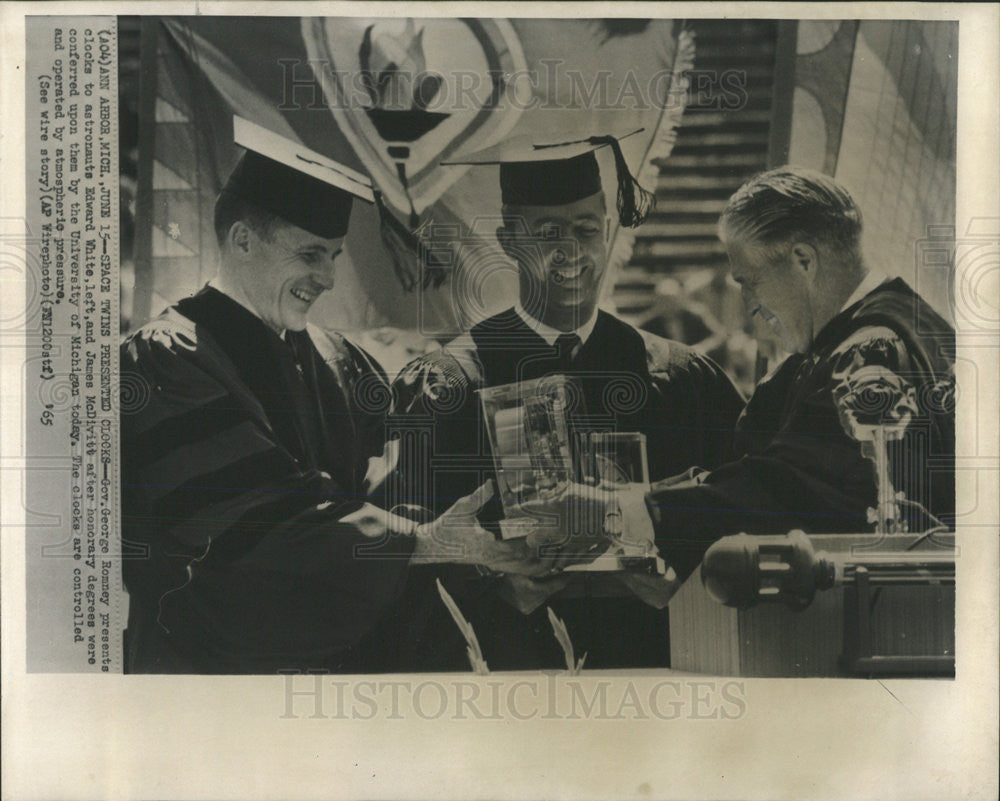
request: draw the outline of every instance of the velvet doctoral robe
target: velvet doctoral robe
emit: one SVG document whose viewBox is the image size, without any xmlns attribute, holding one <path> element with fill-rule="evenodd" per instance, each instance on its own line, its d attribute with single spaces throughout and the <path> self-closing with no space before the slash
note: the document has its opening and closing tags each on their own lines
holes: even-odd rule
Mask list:
<svg viewBox="0 0 1000 801">
<path fill-rule="evenodd" d="M 876 480 L 872 462 L 863 455 L 861 443 L 848 434 L 837 407 L 847 376 L 867 376 L 868 396 L 855 397 L 855 405 L 873 419 L 887 411 L 885 389 L 909 385 L 913 410 L 904 436 L 888 443 L 892 487 L 908 499 L 900 508 L 911 531 L 921 531 L 936 523 L 927 511 L 948 525 L 953 521 L 955 506 L 954 471 L 955 412 L 954 407 L 955 330 L 900 279 L 887 281 L 837 315 L 818 332 L 808 352 L 791 355 L 758 386 L 739 421 L 735 442 L 738 458 L 711 471 L 698 485 L 655 484 L 648 498 L 659 550 L 683 577 L 696 569 L 707 547 L 718 538 L 735 533 L 770 534 L 800 528 L 809 533 L 865 532 L 874 530 L 867 511 L 876 505 Z"/>
<path fill-rule="evenodd" d="M 122 473 L 123 537 L 128 555 L 123 561 L 123 576 L 131 601 L 125 648 L 129 672 L 268 673 L 284 670 L 356 670 L 356 646 L 400 588 L 413 541 L 341 522 L 342 516 L 361 507 L 370 489 L 365 480 L 369 456 L 380 451 L 387 385 L 382 371 L 368 355 L 341 336 L 312 328 L 280 337 L 247 309 L 211 287 L 177 304 L 126 339 L 121 348 L 122 379 L 136 389 L 134 403 L 122 403 Z"/>
</svg>

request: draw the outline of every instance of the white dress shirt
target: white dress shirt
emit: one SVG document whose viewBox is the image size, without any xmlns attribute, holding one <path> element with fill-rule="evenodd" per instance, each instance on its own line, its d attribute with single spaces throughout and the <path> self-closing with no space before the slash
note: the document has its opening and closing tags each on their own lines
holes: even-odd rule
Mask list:
<svg viewBox="0 0 1000 801">
<path fill-rule="evenodd" d="M 571 331 L 561 331 L 553 328 L 536 319 L 525 310 L 519 301 L 515 307 L 515 311 L 525 324 L 539 335 L 550 347 L 554 346 L 559 336 L 566 334 L 575 334 L 579 337 L 581 345 L 587 341 L 595 326 L 598 313 L 596 307 L 589 320 L 579 327 Z"/>
</svg>

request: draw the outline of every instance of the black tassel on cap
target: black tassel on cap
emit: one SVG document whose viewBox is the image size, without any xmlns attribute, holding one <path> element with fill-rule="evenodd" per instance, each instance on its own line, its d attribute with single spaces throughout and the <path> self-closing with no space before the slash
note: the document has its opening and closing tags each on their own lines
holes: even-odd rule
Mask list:
<svg viewBox="0 0 1000 801">
<path fill-rule="evenodd" d="M 617 183 L 617 208 L 620 222 L 623 226 L 631 228 L 641 225 L 655 208 L 655 195 L 641 186 L 631 173 L 617 138 L 611 135 L 590 137 L 588 141 L 595 145 L 607 145 L 611 147 L 615 162 Z"/>
<path fill-rule="evenodd" d="M 594 136 L 577 140 L 533 146 L 536 151 L 561 148 L 586 144 L 596 149 L 610 145 L 615 161 L 617 189 L 616 205 L 620 222 L 623 226 L 632 228 L 642 224 L 655 207 L 655 195 L 642 187 L 632 175 L 621 148 L 620 139 L 641 132 L 641 128 L 620 138 L 612 135 Z M 537 164 L 524 164 L 525 167 L 534 166 L 537 174 Z"/>
</svg>

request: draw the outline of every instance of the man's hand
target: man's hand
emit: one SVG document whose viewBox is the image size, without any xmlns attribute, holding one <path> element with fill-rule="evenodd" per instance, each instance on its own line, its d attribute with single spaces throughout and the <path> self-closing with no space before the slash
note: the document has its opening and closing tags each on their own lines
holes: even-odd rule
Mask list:
<svg viewBox="0 0 1000 801">
<path fill-rule="evenodd" d="M 646 504 L 645 497 L 648 486 L 640 484 L 619 485 L 616 495 L 618 513 L 620 517 L 620 532 L 614 532 L 618 541 L 629 548 L 644 548 L 655 554 L 653 523 Z"/>
<path fill-rule="evenodd" d="M 479 525 L 476 515 L 493 494 L 493 483 L 490 479 L 471 494 L 462 498 L 434 521 L 415 527 L 417 543 L 412 559 L 416 563 L 440 563 L 444 562 L 481 565 L 496 571 L 531 576 L 546 575 L 554 571 L 552 562 L 539 557 L 537 548 L 533 548 L 523 539 L 500 541 Z"/>
<path fill-rule="evenodd" d="M 541 563 L 550 564 L 550 572 L 556 572 L 571 564 L 590 563 L 612 544 L 606 532 L 606 520 L 613 520 L 620 512 L 614 492 L 606 487 L 570 483 L 562 493 L 552 499 L 537 499 L 521 504 L 520 509 L 530 520 L 526 525 L 527 535 L 524 542 Z"/>
</svg>

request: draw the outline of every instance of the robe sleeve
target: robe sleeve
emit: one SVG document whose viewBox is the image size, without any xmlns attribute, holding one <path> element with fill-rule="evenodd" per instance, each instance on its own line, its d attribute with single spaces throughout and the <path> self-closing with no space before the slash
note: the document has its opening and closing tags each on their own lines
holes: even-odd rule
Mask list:
<svg viewBox="0 0 1000 801">
<path fill-rule="evenodd" d="M 388 481 L 389 492 L 386 504 L 390 510 L 422 520 L 439 516 L 458 500 L 472 492 L 485 481 L 496 476 L 492 455 L 484 437 L 481 410 L 476 390 L 482 383 L 482 371 L 471 349 L 456 345 L 416 358 L 398 374 L 393 386 L 393 403 L 388 436 L 395 440 L 398 449 L 396 467 Z M 415 608 L 430 601 L 431 611 L 423 614 L 440 615 L 443 611 L 432 579 L 440 577 L 450 592 L 458 598 L 470 592 L 485 592 L 496 579 L 495 575 L 484 581 L 482 570 L 466 564 L 413 565 L 409 574 L 411 585 L 407 602 Z M 490 530 L 503 516 L 502 504 L 496 496 L 483 506 L 478 515 L 479 523 Z"/>
<path fill-rule="evenodd" d="M 225 356 L 187 331 L 154 326 L 139 332 L 122 346 L 121 370 L 149 390 L 143 407 L 122 415 L 123 532 L 130 555 L 123 568 L 131 604 L 129 647 L 133 671 L 182 670 L 186 672 L 257 672 L 330 666 L 370 627 L 396 593 L 413 547 L 412 538 L 390 537 L 374 518 L 364 528 L 341 520 L 362 505 L 322 471 L 303 469 L 276 440 L 261 410 Z"/>
<path fill-rule="evenodd" d="M 350 410 L 358 430 L 359 458 L 365 459 L 384 452 L 386 440 L 386 419 L 391 407 L 391 388 L 383 368 L 373 357 L 360 347 L 341 335 L 337 335 L 344 359 L 350 368 L 344 379 L 351 397 Z M 371 500 L 381 502 L 381 487 L 376 487 Z"/>
<path fill-rule="evenodd" d="M 667 351 L 662 341 L 653 343 L 647 338 L 647 358 L 652 389 L 655 396 L 651 404 L 657 418 L 651 421 L 648 448 L 650 474 L 654 481 L 695 466 L 704 469 L 710 469 L 733 459 L 733 430 L 746 403 L 728 375 L 710 358 L 670 343 L 672 354 Z"/>
<path fill-rule="evenodd" d="M 757 421 L 777 421 L 777 430 L 769 432 L 764 445 L 709 472 L 700 483 L 666 481 L 653 486 L 647 498 L 654 524 L 658 549 L 683 579 L 695 570 L 708 546 L 720 537 L 741 532 L 757 534 L 780 533 L 799 527 L 810 533 L 870 531 L 866 510 L 875 504 L 876 492 L 872 463 L 863 457 L 860 444 L 845 433 L 833 395 L 847 366 L 882 365 L 894 371 L 908 372 L 909 360 L 902 340 L 886 329 L 862 329 L 826 358 L 806 363 L 787 387 L 790 399 L 758 389 L 747 408 L 741 427 L 769 424 Z M 776 415 L 771 407 L 787 403 L 784 414 Z"/>
<path fill-rule="evenodd" d="M 399 373 L 393 385 L 393 407 L 389 424 L 389 435 L 399 439 L 399 468 L 394 476 L 393 497 L 394 502 L 425 507 L 437 516 L 494 474 L 492 455 L 483 439 L 480 407 L 476 391 L 480 383 L 477 365 L 470 354 L 441 350 L 414 360 Z"/>
</svg>

